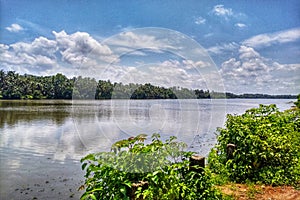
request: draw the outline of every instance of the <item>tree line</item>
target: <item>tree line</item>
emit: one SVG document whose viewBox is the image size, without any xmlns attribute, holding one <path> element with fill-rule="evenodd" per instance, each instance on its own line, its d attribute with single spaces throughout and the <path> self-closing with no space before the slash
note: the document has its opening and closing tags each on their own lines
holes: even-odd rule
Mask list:
<svg viewBox="0 0 300 200">
<path fill-rule="evenodd" d="M 255 94 L 245 94 L 239 95 L 231 93 L 224 93 L 198 89 L 194 90 L 180 87 L 172 87 L 168 88 L 156 86 L 149 83 L 143 84 L 138 84 L 132 83 L 128 84 L 118 83 L 113 83 L 109 80 L 97 80 L 93 78 L 77 76 L 79 77 L 68 78 L 64 75 L 60 73 L 50 76 L 38 76 L 25 74 L 21 75 L 13 71 L 4 72 L 6 71 L 0 69 L 0 99 L 192 99 L 215 98 L 294 98 L 297 96 L 293 95 L 277 95 Z"/>
</svg>

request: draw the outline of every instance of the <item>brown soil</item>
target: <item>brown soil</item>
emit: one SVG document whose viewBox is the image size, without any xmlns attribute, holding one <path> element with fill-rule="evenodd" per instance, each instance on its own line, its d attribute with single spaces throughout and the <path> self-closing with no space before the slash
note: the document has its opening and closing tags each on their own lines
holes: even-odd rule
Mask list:
<svg viewBox="0 0 300 200">
<path fill-rule="evenodd" d="M 233 197 L 237 200 L 300 200 L 300 190 L 295 189 L 294 187 L 288 186 L 280 186 L 276 187 L 261 185 L 255 185 L 251 186 L 243 184 L 230 184 L 228 185 L 222 186 L 218 186 L 219 189 L 225 194 L 229 195 Z"/>
</svg>

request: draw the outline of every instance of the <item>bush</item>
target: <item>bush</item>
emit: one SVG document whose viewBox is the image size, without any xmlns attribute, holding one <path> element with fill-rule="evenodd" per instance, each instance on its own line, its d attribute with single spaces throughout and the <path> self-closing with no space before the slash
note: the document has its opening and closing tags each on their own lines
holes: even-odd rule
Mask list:
<svg viewBox="0 0 300 200">
<path fill-rule="evenodd" d="M 297 101 L 293 103 L 295 104 L 295 105 L 299 110 L 300 106 L 300 94 L 298 94 L 297 99 Z"/>
<path fill-rule="evenodd" d="M 86 190 L 80 199 L 157 199 L 161 200 L 166 199 L 170 200 L 181 199 L 189 200 L 200 199 L 221 199 L 220 194 L 212 188 L 209 171 L 203 169 L 201 173 L 196 173 L 189 168 L 190 163 L 189 159 L 194 152 L 182 151 L 186 146 L 184 143 L 175 141 L 176 137 L 171 137 L 164 142 L 160 140 L 159 134 L 153 134 L 151 142 L 146 143 L 146 135 L 141 135 L 117 142 L 112 147 L 112 152 L 102 152 L 88 155 L 81 160 L 82 164 L 82 169 L 86 170 L 85 181 Z"/>
<path fill-rule="evenodd" d="M 300 126 L 299 109 L 279 112 L 275 105 L 264 106 L 260 104 L 259 108 L 255 108 L 248 110 L 243 115 L 227 115 L 226 128 L 218 128 L 218 143 L 215 149 L 210 152 L 209 159 L 209 165 L 213 172 L 217 173 L 221 172 L 224 176 L 235 182 L 243 183 L 248 181 L 264 183 L 274 185 L 282 185 L 287 184 L 296 185 L 300 183 Z M 235 144 L 235 149 L 232 157 L 228 157 L 227 152 L 227 144 Z"/>
</svg>

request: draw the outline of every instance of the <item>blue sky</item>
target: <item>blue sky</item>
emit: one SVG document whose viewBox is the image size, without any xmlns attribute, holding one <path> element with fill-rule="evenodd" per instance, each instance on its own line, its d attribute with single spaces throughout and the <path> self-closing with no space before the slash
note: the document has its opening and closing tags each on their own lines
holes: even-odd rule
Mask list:
<svg viewBox="0 0 300 200">
<path fill-rule="evenodd" d="M 150 82 L 166 86 L 177 85 L 194 88 L 199 87 L 212 90 L 221 90 L 238 93 L 300 94 L 300 4 L 298 0 L 283 1 L 270 0 L 260 1 L 125 1 L 67 0 L 46 0 L 42 1 L 34 0 L 0 0 L 0 41 L 1 59 L 0 68 L 6 70 L 14 70 L 22 74 L 27 73 L 39 75 L 51 75 L 59 72 L 70 76 L 81 75 L 94 76 L 97 71 L 96 79 L 109 79 L 113 81 L 121 81 Z M 190 45 L 194 45 L 193 41 L 202 46 L 207 52 L 200 51 L 199 55 L 194 57 L 184 53 L 187 57 L 175 54 L 181 51 L 179 47 L 188 51 Z M 180 44 L 176 43 L 174 37 L 188 37 Z M 153 33 L 153 27 L 161 31 L 157 32 Z M 172 56 L 166 52 L 171 50 Z M 210 56 L 211 60 L 206 57 Z"/>
</svg>

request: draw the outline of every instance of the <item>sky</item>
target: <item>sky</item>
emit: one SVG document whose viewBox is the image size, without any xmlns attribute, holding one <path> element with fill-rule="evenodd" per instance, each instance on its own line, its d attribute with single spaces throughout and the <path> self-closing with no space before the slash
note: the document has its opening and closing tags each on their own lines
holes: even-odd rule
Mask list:
<svg viewBox="0 0 300 200">
<path fill-rule="evenodd" d="M 117 82 L 124 82 L 150 83 L 167 87 L 176 86 L 213 90 L 223 92 L 248 93 L 285 94 L 300 94 L 300 2 L 296 0 L 233 1 L 193 0 L 182 1 L 176 0 L 153 1 L 141 0 L 137 1 L 129 0 L 120 1 L 88 0 L 0 0 L 0 69 L 7 71 L 12 70 L 22 74 L 30 74 L 46 76 L 62 73 L 70 77 L 81 75 Z"/>
</svg>

